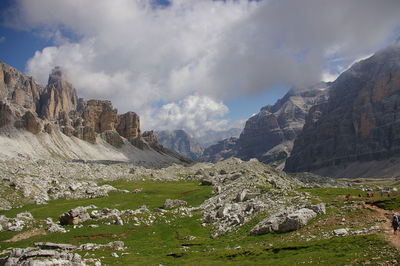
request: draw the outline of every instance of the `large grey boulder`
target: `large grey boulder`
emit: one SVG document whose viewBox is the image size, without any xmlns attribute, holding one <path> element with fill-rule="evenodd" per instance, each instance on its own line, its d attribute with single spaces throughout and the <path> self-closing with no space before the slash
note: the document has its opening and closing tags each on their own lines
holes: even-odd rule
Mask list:
<svg viewBox="0 0 400 266">
<path fill-rule="evenodd" d="M 280 232 L 280 233 L 298 230 L 309 222 L 309 221 L 317 216 L 317 213 L 310 209 L 306 208 L 303 208 L 296 211 L 289 213 L 285 212 L 281 212 L 277 214 L 265 219 L 258 224 L 251 230 L 250 235 L 259 235 L 274 232 Z"/>
<path fill-rule="evenodd" d="M 89 213 L 86 211 L 92 206 L 86 207 L 79 206 L 79 207 L 72 209 L 67 212 L 63 213 L 59 218 L 60 224 L 63 225 L 76 225 L 84 222 L 90 219 L 91 219 Z"/>
</svg>

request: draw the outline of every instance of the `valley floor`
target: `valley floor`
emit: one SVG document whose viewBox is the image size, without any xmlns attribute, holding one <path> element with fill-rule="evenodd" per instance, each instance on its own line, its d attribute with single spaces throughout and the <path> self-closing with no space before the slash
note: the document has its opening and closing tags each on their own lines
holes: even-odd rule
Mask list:
<svg viewBox="0 0 400 266">
<path fill-rule="evenodd" d="M 8 210 L 0 211 L 0 223 L 6 219 L 11 223 L 15 222 L 12 218 L 20 217 L 24 223 L 23 230 L 0 230 L 0 257 L 6 257 L 12 249 L 34 247 L 37 242 L 45 242 L 69 244 L 76 246 L 73 252 L 79 255 L 83 263 L 90 265 L 157 265 L 347 265 L 398 265 L 400 261 L 399 243 L 400 235 L 393 236 L 389 222 L 392 213 L 400 209 L 400 196 L 396 193 L 381 196 L 379 192 L 380 180 L 351 181 L 351 188 L 318 187 L 307 188 L 298 186 L 293 193 L 307 194 L 312 202 L 324 202 L 328 208 L 326 214 L 319 215 L 299 230 L 285 233 L 272 233 L 255 236 L 249 234 L 250 230 L 269 214 L 260 212 L 243 225 L 217 237 L 213 237 L 214 225 L 205 223 L 199 206 L 214 194 L 214 187 L 202 185 L 185 173 L 178 180 L 163 181 L 147 178 L 132 180 L 123 177 L 100 181 L 97 186 L 109 185 L 117 189 L 109 192 L 107 196 L 91 198 L 49 199 L 46 204 L 37 205 L 28 200 Z M 122 223 L 116 223 L 111 216 L 101 219 L 90 219 L 79 224 L 60 226 L 57 222 L 61 214 L 79 206 L 95 205 L 89 211 L 118 210 L 135 210 L 126 215 L 121 213 Z M 0 190 L 5 201 L 18 196 L 18 187 L 6 187 L 3 183 Z M 187 207 L 167 209 L 162 208 L 166 199 L 177 199 L 187 201 Z M 46 229 L 50 218 L 66 232 L 50 232 Z M 116 248 L 109 242 L 122 241 L 124 245 Z M 29 212 L 33 217 L 21 218 L 23 212 Z M 366 190 L 373 190 L 374 195 L 367 195 Z M 96 244 L 96 248 L 88 247 L 88 243 Z M 392 180 L 391 187 L 397 181 Z"/>
</svg>

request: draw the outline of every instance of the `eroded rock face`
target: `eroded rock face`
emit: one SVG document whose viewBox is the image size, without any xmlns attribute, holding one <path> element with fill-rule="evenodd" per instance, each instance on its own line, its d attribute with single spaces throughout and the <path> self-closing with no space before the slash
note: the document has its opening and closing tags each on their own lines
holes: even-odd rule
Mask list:
<svg viewBox="0 0 400 266">
<path fill-rule="evenodd" d="M 82 116 L 85 121 L 85 125 L 93 129 L 96 133 L 101 133 L 108 130 L 114 131 L 117 124 L 117 109 L 114 109 L 110 101 L 100 100 L 89 100 L 85 109 Z"/>
<path fill-rule="evenodd" d="M 20 72 L 14 68 L 5 64 L 0 61 L 0 101 L 7 101 L 12 104 L 16 104 L 21 106 L 32 111 L 36 111 L 40 98 L 41 93 L 43 92 L 44 88 L 40 85 L 31 77 L 25 75 Z"/>
<path fill-rule="evenodd" d="M 26 130 L 34 134 L 38 134 L 42 129 L 42 124 L 40 120 L 33 112 L 29 111 L 27 111 L 22 118 L 24 127 Z"/>
<path fill-rule="evenodd" d="M 57 119 L 61 110 L 67 113 L 76 110 L 78 100 L 76 90 L 66 79 L 65 75 L 62 71 L 60 67 L 55 67 L 52 71 L 49 77 L 48 84 L 46 87 L 46 91 L 41 98 L 41 102 L 40 115 L 44 118 L 51 120 Z"/>
<path fill-rule="evenodd" d="M 292 172 L 312 171 L 322 174 L 328 173 L 332 176 L 350 163 L 383 160 L 400 154 L 400 111 L 398 107 L 400 103 L 400 41 L 370 57 L 355 64 L 348 70 L 341 74 L 332 85 L 329 101 L 311 109 L 302 132 L 295 142 L 292 154 L 286 162 L 286 170 Z M 353 174 L 355 178 L 361 172 Z"/>
<path fill-rule="evenodd" d="M 129 139 L 139 137 L 140 135 L 140 121 L 139 117 L 136 113 L 132 112 L 128 112 L 126 113 L 118 116 L 119 123 L 117 127 L 117 132 L 122 136 L 129 140 Z"/>
<path fill-rule="evenodd" d="M 12 118 L 13 114 L 11 109 L 9 105 L 1 101 L 0 102 L 0 128 L 8 124 L 12 121 Z"/>
</svg>

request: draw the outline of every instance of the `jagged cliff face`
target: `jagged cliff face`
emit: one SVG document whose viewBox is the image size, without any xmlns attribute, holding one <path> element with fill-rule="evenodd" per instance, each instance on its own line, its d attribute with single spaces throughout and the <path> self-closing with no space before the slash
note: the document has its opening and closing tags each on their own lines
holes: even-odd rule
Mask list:
<svg viewBox="0 0 400 266">
<path fill-rule="evenodd" d="M 383 161 L 391 157 L 400 155 L 400 41 L 377 53 L 371 57 L 355 64 L 345 72 L 332 84 L 329 102 L 313 107 L 309 114 L 303 131 L 295 142 L 294 148 L 291 156 L 286 162 L 286 170 L 291 172 L 304 171 L 315 171 L 320 173 L 341 176 L 340 172 L 354 162 Z M 359 171 L 347 172 L 347 175 L 363 176 L 368 175 L 368 170 L 363 173 L 360 168 Z"/>
<path fill-rule="evenodd" d="M 200 160 L 201 156 L 203 152 L 203 147 L 194 139 L 183 130 L 165 131 L 157 131 L 156 134 L 159 143 L 166 147 L 175 151 L 182 155 L 195 160 Z"/>
<path fill-rule="evenodd" d="M 32 111 L 36 111 L 40 97 L 44 90 L 44 88 L 39 84 L 31 77 L 29 77 L 21 73 L 17 70 L 1 62 L 0 63 L 0 101 L 4 102 L 8 102 L 22 107 L 28 109 Z"/>
<path fill-rule="evenodd" d="M 292 89 L 281 99 L 277 101 L 274 105 L 269 105 L 262 108 L 259 113 L 253 116 L 247 120 L 245 127 L 238 139 L 227 139 L 209 147 L 205 150 L 203 158 L 207 161 L 216 161 L 232 157 L 237 157 L 246 160 L 254 158 L 266 163 L 283 160 L 289 155 L 293 146 L 293 142 L 296 137 L 301 131 L 304 124 L 306 115 L 311 107 L 326 100 L 327 98 L 327 92 L 330 84 L 326 83 L 321 83 L 309 88 L 301 89 Z"/>
<path fill-rule="evenodd" d="M 76 89 L 66 80 L 65 76 L 59 67 L 54 68 L 50 76 L 46 87 L 39 85 L 34 79 L 3 63 L 0 64 L 0 135 L 7 135 L 16 134 L 15 129 L 24 129 L 48 141 L 46 134 L 59 137 L 51 143 L 59 147 L 49 147 L 60 153 L 61 142 L 65 144 L 64 148 L 69 150 L 65 137 L 59 136 L 61 134 L 67 137 L 75 137 L 91 144 L 106 142 L 118 149 L 124 147 L 123 151 L 113 151 L 125 154 L 114 156 L 120 158 L 126 158 L 126 154 L 136 159 L 141 154 L 146 157 L 142 160 L 158 160 L 162 162 L 174 162 L 189 161 L 160 146 L 153 132 L 147 132 L 141 133 L 139 116 L 133 112 L 120 115 L 109 100 L 88 100 L 78 99 Z M 73 157 L 77 152 L 67 151 L 63 153 Z M 84 157 L 86 151 L 78 151 Z M 136 150 L 150 151 L 145 154 Z M 4 140 L 5 143 L 13 143 L 9 140 Z M 107 158 L 106 154 L 98 157 Z"/>
</svg>

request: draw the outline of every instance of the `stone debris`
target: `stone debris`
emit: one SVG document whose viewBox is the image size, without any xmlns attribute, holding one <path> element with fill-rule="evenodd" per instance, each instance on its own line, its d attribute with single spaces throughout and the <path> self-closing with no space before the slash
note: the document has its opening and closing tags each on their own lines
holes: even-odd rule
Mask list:
<svg viewBox="0 0 400 266">
<path fill-rule="evenodd" d="M 349 228 L 342 228 L 333 230 L 332 233 L 335 236 L 342 236 L 353 235 L 370 234 L 380 230 L 382 229 L 378 226 L 371 226 L 371 227 L 358 230 L 351 231 Z"/>
<path fill-rule="evenodd" d="M 187 206 L 187 202 L 183 200 L 176 200 L 166 199 L 163 206 L 164 209 L 171 209 L 181 207 Z"/>
<path fill-rule="evenodd" d="M 60 250 L 33 248 L 13 248 L 11 252 L 7 258 L 0 259 L 0 263 L 4 263 L 1 265 L 28 265 L 43 266 L 48 265 L 83 266 L 87 265 L 82 259 L 80 255 L 67 250 Z"/>
<path fill-rule="evenodd" d="M 46 230 L 47 232 L 54 233 L 66 233 L 67 231 L 67 230 L 58 224 L 54 223 L 52 219 L 53 218 L 47 218 L 45 221 L 48 226 Z"/>
<path fill-rule="evenodd" d="M 40 266 L 57 265 L 78 266 L 91 265 L 101 265 L 101 261 L 97 259 L 84 259 L 75 251 L 94 251 L 100 249 L 106 249 L 106 248 L 118 251 L 121 251 L 125 249 L 123 241 L 116 241 L 106 244 L 99 244 L 89 243 L 83 244 L 78 247 L 73 245 L 68 244 L 45 242 L 40 242 L 34 243 L 35 247 L 21 248 L 16 248 L 12 249 L 9 255 L 4 258 L 0 258 L 0 265 L 29 265 Z"/>
<path fill-rule="evenodd" d="M 336 236 L 345 236 L 349 234 L 348 228 L 339 228 L 341 229 L 337 229 L 333 230 L 333 234 Z"/>
<path fill-rule="evenodd" d="M 19 232 L 31 225 L 34 220 L 34 219 L 31 213 L 27 212 L 23 212 L 16 215 L 16 218 L 9 218 L 3 215 L 0 215 L 0 231 L 4 230 L 16 232 Z"/>
<path fill-rule="evenodd" d="M 102 244 L 88 243 L 80 245 L 78 249 L 80 250 L 87 251 L 94 251 L 100 249 L 106 248 L 110 248 L 114 250 L 121 251 L 125 249 L 124 242 L 122 241 L 116 241 L 106 244 Z"/>
</svg>

